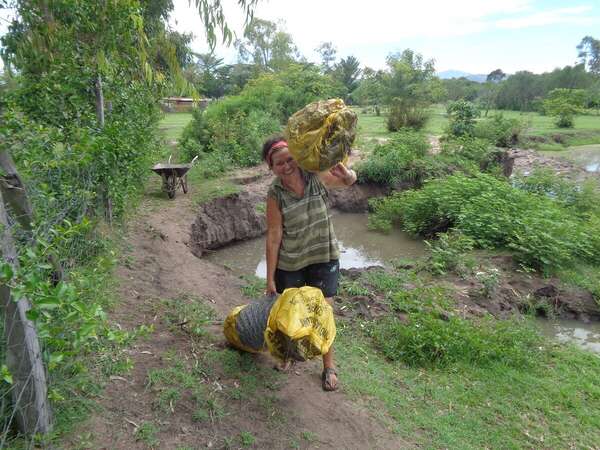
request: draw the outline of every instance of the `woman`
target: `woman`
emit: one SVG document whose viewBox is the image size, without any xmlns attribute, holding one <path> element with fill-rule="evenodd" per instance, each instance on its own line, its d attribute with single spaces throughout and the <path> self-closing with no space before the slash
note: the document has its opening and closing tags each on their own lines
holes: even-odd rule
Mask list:
<svg viewBox="0 0 600 450">
<path fill-rule="evenodd" d="M 339 251 L 326 201 L 327 193 L 325 186 L 331 188 L 351 186 L 356 180 L 356 173 L 339 163 L 328 171 L 318 174 L 306 172 L 300 168 L 292 157 L 282 136 L 276 136 L 264 142 L 262 156 L 276 177 L 268 191 L 266 214 L 267 220 L 266 258 L 267 264 L 267 294 L 281 293 L 287 288 L 307 285 L 316 287 L 321 289 L 328 302 L 332 305 L 332 297 L 336 294 L 339 275 Z M 332 347 L 323 357 L 322 387 L 325 391 L 337 390 L 337 374 L 335 370 Z"/>
</svg>

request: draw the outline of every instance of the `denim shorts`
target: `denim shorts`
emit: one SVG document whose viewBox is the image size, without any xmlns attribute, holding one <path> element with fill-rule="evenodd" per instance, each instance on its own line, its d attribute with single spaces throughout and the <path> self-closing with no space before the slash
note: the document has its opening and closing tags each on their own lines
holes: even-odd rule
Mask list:
<svg viewBox="0 0 600 450">
<path fill-rule="evenodd" d="M 285 289 L 292 287 L 312 286 L 321 289 L 325 297 L 336 296 L 339 276 L 339 260 L 332 260 L 326 263 L 318 263 L 309 265 L 297 271 L 287 271 L 276 268 L 275 277 L 276 291 L 281 294 Z"/>
</svg>

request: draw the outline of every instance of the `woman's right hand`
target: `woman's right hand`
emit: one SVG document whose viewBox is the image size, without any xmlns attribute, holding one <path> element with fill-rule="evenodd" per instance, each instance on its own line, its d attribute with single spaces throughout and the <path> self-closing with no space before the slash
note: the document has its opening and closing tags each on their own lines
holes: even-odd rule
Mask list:
<svg viewBox="0 0 600 450">
<path fill-rule="evenodd" d="M 265 291 L 265 295 L 270 296 L 277 295 L 275 281 L 273 280 L 267 280 L 266 290 Z"/>
</svg>

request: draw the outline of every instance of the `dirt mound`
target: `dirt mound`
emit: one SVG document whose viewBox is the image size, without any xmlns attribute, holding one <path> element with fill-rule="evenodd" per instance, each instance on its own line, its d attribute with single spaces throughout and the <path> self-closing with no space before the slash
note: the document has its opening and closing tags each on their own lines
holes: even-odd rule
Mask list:
<svg viewBox="0 0 600 450">
<path fill-rule="evenodd" d="M 264 214 L 256 210 L 256 202 L 251 200 L 250 194 L 243 192 L 215 199 L 202 205 L 198 214 L 192 225 L 190 247 L 195 255 L 199 257 L 207 250 L 216 249 L 233 242 L 258 237 L 266 232 L 266 219 Z"/>
<path fill-rule="evenodd" d="M 373 184 L 354 184 L 354 185 L 344 189 L 333 189 L 329 190 L 329 194 L 330 206 L 344 212 L 366 212 L 368 209 L 368 200 L 373 197 L 381 197 L 389 194 L 390 190 L 389 188 Z"/>
</svg>

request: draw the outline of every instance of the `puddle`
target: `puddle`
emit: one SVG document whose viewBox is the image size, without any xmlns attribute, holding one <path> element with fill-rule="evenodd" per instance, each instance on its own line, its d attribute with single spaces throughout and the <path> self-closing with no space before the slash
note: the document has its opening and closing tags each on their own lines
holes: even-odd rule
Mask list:
<svg viewBox="0 0 600 450">
<path fill-rule="evenodd" d="M 569 147 L 568 152 L 568 158 L 581 165 L 589 172 L 600 172 L 600 145 L 595 144 L 593 145 L 588 145 Z"/>
<path fill-rule="evenodd" d="M 423 242 L 397 229 L 392 230 L 389 234 L 378 233 L 367 229 L 367 214 L 338 213 L 334 212 L 332 218 L 341 251 L 340 260 L 340 267 L 344 269 L 374 266 L 384 266 L 394 259 L 419 257 L 425 254 L 426 250 Z M 263 237 L 234 244 L 226 247 L 206 256 L 209 261 L 231 268 L 236 274 L 243 275 L 253 274 L 266 279 L 265 238 Z"/>
<path fill-rule="evenodd" d="M 537 321 L 543 334 L 554 338 L 563 343 L 572 343 L 584 349 L 600 355 L 600 323 L 596 322 L 587 324 L 579 321 L 566 319 L 548 320 L 539 318 Z"/>
</svg>

